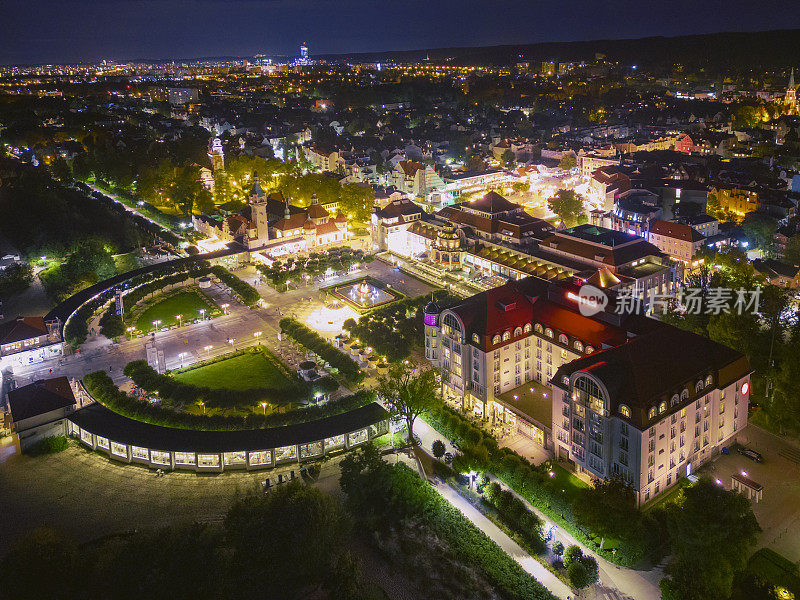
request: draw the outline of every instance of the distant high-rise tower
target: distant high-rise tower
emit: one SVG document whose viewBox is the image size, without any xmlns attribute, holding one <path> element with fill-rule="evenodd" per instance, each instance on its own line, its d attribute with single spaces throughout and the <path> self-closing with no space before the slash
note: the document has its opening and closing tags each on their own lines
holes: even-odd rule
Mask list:
<svg viewBox="0 0 800 600">
<path fill-rule="evenodd" d="M 216 171 L 217 169 L 224 170 L 224 154 L 221 141 L 217 136 L 210 141 L 209 145 L 208 156 L 212 166 L 212 170 Z"/>
<path fill-rule="evenodd" d="M 794 72 L 794 68 L 792 68 L 790 77 L 784 101 L 786 108 L 788 114 L 797 114 L 797 99 Z"/>
<path fill-rule="evenodd" d="M 297 62 L 297 64 L 302 65 L 308 65 L 309 63 L 308 52 L 308 48 L 305 42 L 300 46 L 300 57 Z"/>
</svg>

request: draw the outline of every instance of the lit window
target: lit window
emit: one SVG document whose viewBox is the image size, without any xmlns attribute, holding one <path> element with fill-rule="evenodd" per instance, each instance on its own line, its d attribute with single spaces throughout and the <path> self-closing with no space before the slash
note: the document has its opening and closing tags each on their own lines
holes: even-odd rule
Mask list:
<svg viewBox="0 0 800 600">
<path fill-rule="evenodd" d="M 563 344 L 564 345 L 568 345 L 568 338 L 565 334 L 561 334 L 559 337 L 559 343 Z"/>
<path fill-rule="evenodd" d="M 499 344 L 501 341 L 501 339 L 499 335 L 495 335 L 494 337 L 493 335 L 492 342 L 494 344 Z"/>
<path fill-rule="evenodd" d="M 659 405 L 658 412 L 659 410 L 659 414 L 666 412 L 667 408 L 667 403 L 664 401 L 662 401 Z"/>
<path fill-rule="evenodd" d="M 593 353 L 596 350 L 591 346 L 587 346 L 586 349 L 586 353 L 589 354 Z"/>
<path fill-rule="evenodd" d="M 553 330 L 549 328 L 548 327 L 545 331 L 545 335 L 548 337 L 552 338 L 554 334 L 553 335 Z"/>
<path fill-rule="evenodd" d="M 624 405 L 620 405 L 619 408 L 619 413 L 623 416 L 627 418 L 630 418 L 630 410 L 628 406 Z"/>
<path fill-rule="evenodd" d="M 656 409 L 655 407 L 651 407 L 649 410 L 648 414 L 648 418 L 651 419 L 653 419 L 656 415 Z"/>
<path fill-rule="evenodd" d="M 522 329 L 521 327 L 517 327 L 514 331 L 514 337 L 518 337 L 522 335 Z"/>
<path fill-rule="evenodd" d="M 578 341 L 577 340 L 574 344 L 574 348 L 579 352 L 582 352 L 584 348 L 582 342 Z"/>
<path fill-rule="evenodd" d="M 480 338 L 478 334 L 476 333 L 474 333 L 472 337 L 474 343 L 480 343 Z"/>
<path fill-rule="evenodd" d="M 531 331 L 531 325 L 530 323 L 526 323 L 524 327 L 524 333 L 530 333 Z"/>
<path fill-rule="evenodd" d="M 542 333 L 543 329 L 541 324 L 537 323 L 535 326 L 535 331 L 538 333 Z"/>
<path fill-rule="evenodd" d="M 509 340 L 511 336 L 510 331 L 505 331 L 502 336 L 503 341 L 505 341 Z"/>
</svg>

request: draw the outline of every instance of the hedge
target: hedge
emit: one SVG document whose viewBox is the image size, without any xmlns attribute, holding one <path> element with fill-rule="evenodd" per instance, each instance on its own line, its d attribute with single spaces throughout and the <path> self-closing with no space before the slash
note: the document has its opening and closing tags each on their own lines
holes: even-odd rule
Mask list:
<svg viewBox="0 0 800 600">
<path fill-rule="evenodd" d="M 566 500 L 560 489 L 555 488 L 547 474 L 547 467 L 536 467 L 520 455 L 508 448 L 498 446 L 496 439 L 487 432 L 476 427 L 461 414 L 446 405 L 436 411 L 427 414 L 422 417 L 439 432 L 460 447 L 471 460 L 481 462 L 480 469 L 492 473 L 536 508 L 582 543 L 611 562 L 628 567 L 638 564 L 658 550 L 652 545 L 657 543 L 658 534 L 649 527 L 655 523 L 645 520 L 640 536 L 632 540 L 621 540 L 616 553 L 608 549 L 600 549 L 590 532 L 585 531 L 575 520 L 570 502 Z M 488 452 L 474 452 L 475 447 L 485 446 Z M 483 438 L 475 445 L 475 431 Z"/>
<path fill-rule="evenodd" d="M 188 279 L 213 274 L 248 306 L 254 306 L 261 299 L 256 289 L 240 279 L 221 266 L 211 266 L 208 261 L 203 260 L 171 266 L 167 265 L 158 273 L 162 276 L 154 280 L 152 272 L 133 277 L 120 286 L 130 290 L 124 296 L 127 315 L 133 307 L 145 297 L 169 285 L 179 284 Z M 80 307 L 69 319 L 64 330 L 64 338 L 72 347 L 78 347 L 85 342 L 88 332 L 88 322 L 101 306 L 114 297 L 116 289 L 119 285 L 106 290 Z"/>
<path fill-rule="evenodd" d="M 341 374 L 349 380 L 355 383 L 360 383 L 364 378 L 364 374 L 356 361 L 346 354 L 334 347 L 314 331 L 293 318 L 285 318 L 280 321 L 280 327 L 283 332 L 302 345 L 314 352 L 333 367 L 338 369 Z"/>
<path fill-rule="evenodd" d="M 283 413 L 261 414 L 251 413 L 246 416 L 198 415 L 181 412 L 134 398 L 119 389 L 105 371 L 97 371 L 84 376 L 83 383 L 88 393 L 97 401 L 111 410 L 129 418 L 156 425 L 186 429 L 205 430 L 232 430 L 272 428 L 313 421 L 354 410 L 375 401 L 373 392 L 362 391 L 319 406 L 306 407 Z"/>
</svg>

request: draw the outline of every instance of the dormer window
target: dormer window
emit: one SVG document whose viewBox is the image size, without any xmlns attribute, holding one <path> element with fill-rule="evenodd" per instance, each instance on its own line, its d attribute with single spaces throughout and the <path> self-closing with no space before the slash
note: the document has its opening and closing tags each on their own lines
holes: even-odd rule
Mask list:
<svg viewBox="0 0 800 600">
<path fill-rule="evenodd" d="M 696 393 L 699 394 L 701 393 L 705 386 L 704 387 L 704 383 L 701 379 L 701 381 L 698 381 L 696 385 Z"/>
<path fill-rule="evenodd" d="M 631 413 L 629 407 L 625 405 L 620 405 L 618 410 L 620 415 L 624 416 L 622 417 L 630 418 Z"/>
<path fill-rule="evenodd" d="M 588 354 L 592 354 L 595 350 L 592 346 L 587 346 L 586 349 L 586 353 Z"/>
<path fill-rule="evenodd" d="M 560 343 L 564 345 L 568 345 L 568 337 L 564 334 L 560 334 L 559 339 L 559 343 Z"/>
<path fill-rule="evenodd" d="M 473 333 L 472 338 L 473 342 L 477 344 L 481 343 L 480 342 L 480 338 L 478 334 L 477 333 Z"/>
<path fill-rule="evenodd" d="M 502 336 L 503 341 L 506 341 L 510 339 L 511 335 L 510 331 L 505 331 Z"/>
<path fill-rule="evenodd" d="M 535 328 L 534 328 L 536 332 L 541 334 L 543 332 L 543 328 L 541 324 L 537 323 L 536 325 L 535 323 Z"/>
<path fill-rule="evenodd" d="M 670 406 L 674 406 L 678 404 L 679 402 L 679 396 L 676 394 L 674 394 L 671 399 L 670 402 Z"/>
<path fill-rule="evenodd" d="M 518 337 L 522 335 L 522 329 L 521 327 L 517 327 L 514 331 L 514 337 Z"/>
<path fill-rule="evenodd" d="M 578 341 L 575 341 L 574 346 L 575 349 L 579 352 L 583 352 L 584 347 L 583 346 L 582 342 Z"/>
<path fill-rule="evenodd" d="M 553 337 L 554 334 L 552 329 L 548 328 L 546 329 L 545 330 L 545 335 L 550 338 L 554 338 Z"/>
<path fill-rule="evenodd" d="M 713 379 L 712 375 L 708 375 L 706 378 L 705 382 L 706 386 L 711 386 L 713 383 Z"/>
<path fill-rule="evenodd" d="M 495 345 L 500 343 L 501 341 L 501 339 L 499 335 L 495 335 L 492 339 L 492 344 L 494 344 Z"/>
<path fill-rule="evenodd" d="M 684 389 L 681 394 L 681 400 L 687 400 L 689 397 L 689 393 L 688 389 Z"/>
<path fill-rule="evenodd" d="M 667 405 L 666 401 L 662 401 L 659 405 L 658 410 L 659 414 L 663 414 L 667 409 Z"/>
<path fill-rule="evenodd" d="M 531 325 L 530 323 L 526 323 L 523 329 L 524 333 L 526 333 L 526 334 L 531 332 Z"/>
<path fill-rule="evenodd" d="M 656 409 L 655 407 L 651 407 L 648 412 L 648 418 L 651 419 L 655 418 L 656 414 Z"/>
</svg>

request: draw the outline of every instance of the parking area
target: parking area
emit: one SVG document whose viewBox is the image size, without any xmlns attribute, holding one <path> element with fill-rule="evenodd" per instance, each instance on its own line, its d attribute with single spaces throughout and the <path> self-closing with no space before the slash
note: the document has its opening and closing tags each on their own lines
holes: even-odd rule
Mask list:
<svg viewBox="0 0 800 600">
<path fill-rule="evenodd" d="M 751 425 L 739 437 L 740 442 L 763 455 L 763 463 L 758 463 L 734 451 L 727 455 L 722 455 L 699 471 L 698 475 L 706 474 L 720 480 L 726 489 L 731 489 L 731 475 L 745 472 L 746 476 L 763 486 L 763 497 L 761 501 L 753 504 L 754 513 L 763 531 L 759 540 L 759 546 L 769 547 L 794 562 L 800 561 L 800 448 L 791 444 L 764 430 Z"/>
</svg>

